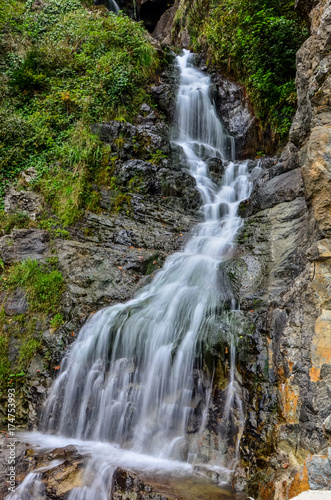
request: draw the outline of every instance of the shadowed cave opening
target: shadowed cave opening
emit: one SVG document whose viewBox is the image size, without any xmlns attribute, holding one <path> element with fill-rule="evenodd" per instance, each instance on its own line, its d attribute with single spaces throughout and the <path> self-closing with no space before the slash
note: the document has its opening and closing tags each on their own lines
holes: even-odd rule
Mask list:
<svg viewBox="0 0 331 500">
<path fill-rule="evenodd" d="M 117 0 L 118 7 L 131 17 L 138 20 L 142 20 L 147 30 L 152 33 L 164 12 L 174 4 L 174 0 L 144 0 Z M 104 4 L 109 10 L 113 10 L 111 0 L 94 0 L 95 5 L 99 5 Z"/>
<path fill-rule="evenodd" d="M 144 22 L 146 28 L 149 32 L 153 32 L 159 20 L 165 11 L 169 8 L 174 4 L 174 0 L 170 1 L 164 0 L 151 0 L 143 3 L 141 6 L 139 14 L 140 19 Z"/>
</svg>

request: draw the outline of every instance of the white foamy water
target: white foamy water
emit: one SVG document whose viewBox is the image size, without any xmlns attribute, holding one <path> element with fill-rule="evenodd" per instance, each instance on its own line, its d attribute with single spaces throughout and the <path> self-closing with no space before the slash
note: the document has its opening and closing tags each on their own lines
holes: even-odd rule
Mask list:
<svg viewBox="0 0 331 500">
<path fill-rule="evenodd" d="M 80 448 L 86 446 L 94 458 L 89 466 L 100 468 L 100 476 L 95 483 L 74 490 L 70 495 L 70 500 L 100 500 L 107 497 L 114 467 L 137 467 L 139 461 L 151 470 L 159 465 L 164 472 L 169 467 L 187 473 L 193 469 L 185 461 L 197 462 L 197 443 L 188 438 L 187 429 L 198 396 L 203 402 L 203 414 L 197 436 L 201 436 L 207 427 L 212 380 L 197 383 L 195 374 L 203 365 L 201 352 L 210 332 L 220 328 L 220 316 L 223 310 L 236 308 L 234 296 L 220 269 L 220 264 L 232 250 L 234 238 L 242 223 L 237 213 L 239 203 L 250 195 L 246 162 L 233 162 L 234 143 L 224 130 L 209 96 L 210 78 L 193 67 L 191 54 L 184 50 L 184 55 L 177 58 L 181 76 L 177 105 L 176 121 L 177 133 L 175 143 L 180 146 L 202 198 L 204 221 L 197 226 L 184 249 L 168 258 L 163 268 L 145 288 L 131 301 L 104 309 L 95 314 L 85 325 L 62 363 L 60 373 L 53 386 L 46 405 L 41 425 L 43 432 L 58 434 L 53 438 L 40 434 L 35 434 L 35 440 L 44 445 L 54 439 L 54 446 L 79 443 Z M 231 372 L 224 410 L 223 426 L 228 424 L 234 404 L 242 426 L 243 410 L 238 387 L 235 378 L 235 346 L 231 350 Z M 221 186 L 216 186 L 210 179 L 207 160 L 215 156 L 227 162 Z M 225 457 L 221 465 L 233 466 L 234 457 Z M 112 459 L 101 462 L 103 466 L 98 462 L 106 455 Z"/>
</svg>

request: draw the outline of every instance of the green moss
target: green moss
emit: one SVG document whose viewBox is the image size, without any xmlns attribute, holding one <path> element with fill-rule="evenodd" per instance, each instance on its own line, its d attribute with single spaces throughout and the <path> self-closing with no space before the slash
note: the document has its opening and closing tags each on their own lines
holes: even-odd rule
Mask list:
<svg viewBox="0 0 331 500">
<path fill-rule="evenodd" d="M 151 156 L 148 162 L 154 165 L 160 165 L 162 162 L 162 160 L 168 158 L 168 156 L 163 154 L 164 153 L 160 150 L 156 150 Z"/>
<path fill-rule="evenodd" d="M 149 275 L 153 273 L 158 269 L 160 269 L 163 264 L 164 260 L 164 258 L 158 254 L 153 254 L 153 255 L 149 257 L 145 262 L 144 260 L 143 270 L 143 274 L 145 275 Z"/>
<path fill-rule="evenodd" d="M 62 314 L 59 313 L 58 312 L 50 322 L 50 324 L 51 328 L 55 328 L 56 329 L 60 327 L 63 323 L 64 322 Z"/>
<path fill-rule="evenodd" d="M 112 197 L 111 201 L 113 209 L 117 212 L 121 211 L 125 211 L 126 213 L 130 213 L 131 209 L 131 202 L 132 198 L 131 195 L 120 192 L 119 191 L 117 195 L 113 197 Z"/>
<path fill-rule="evenodd" d="M 18 364 L 21 369 L 21 370 L 29 368 L 28 367 L 28 366 L 32 359 L 37 353 L 40 350 L 41 346 L 41 339 L 31 338 L 22 343 L 22 344 L 19 350 Z"/>
<path fill-rule="evenodd" d="M 128 184 L 128 187 L 130 191 L 134 191 L 139 192 L 142 186 L 143 180 L 143 174 L 136 174 L 135 176 L 131 178 Z"/>
</svg>

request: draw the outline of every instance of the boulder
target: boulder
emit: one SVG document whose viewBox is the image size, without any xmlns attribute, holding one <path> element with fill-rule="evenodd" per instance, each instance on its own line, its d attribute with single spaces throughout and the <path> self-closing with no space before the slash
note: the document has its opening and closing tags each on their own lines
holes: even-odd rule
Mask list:
<svg viewBox="0 0 331 500">
<path fill-rule="evenodd" d="M 18 287 L 14 292 L 7 297 L 4 303 L 4 310 L 7 315 L 12 316 L 24 314 L 28 311 L 28 304 L 26 298 L 25 292 Z"/>
<path fill-rule="evenodd" d="M 37 193 L 30 191 L 17 191 L 11 187 L 6 193 L 4 201 L 4 207 L 6 213 L 15 212 L 21 212 L 29 216 L 32 220 L 36 220 L 41 214 L 43 209 L 43 201 L 41 197 Z M 30 178 L 29 174 L 26 174 L 26 178 Z"/>
<path fill-rule="evenodd" d="M 0 257 L 6 265 L 15 262 L 19 262 L 27 259 L 38 260 L 44 259 L 49 249 L 48 245 L 50 237 L 46 231 L 35 229 L 17 229 L 12 231 L 11 236 L 5 236 L 0 239 Z"/>
</svg>

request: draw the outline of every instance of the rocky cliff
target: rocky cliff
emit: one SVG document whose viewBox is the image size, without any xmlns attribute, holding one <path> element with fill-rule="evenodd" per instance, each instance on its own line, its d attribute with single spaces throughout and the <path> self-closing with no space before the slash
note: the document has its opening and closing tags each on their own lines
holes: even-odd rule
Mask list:
<svg viewBox="0 0 331 500">
<path fill-rule="evenodd" d="M 297 54 L 298 109 L 292 125 L 289 142 L 280 158 L 263 165 L 250 200 L 241 205 L 246 224 L 238 238 L 238 256 L 226 265 L 231 269 L 243 309 L 254 325 L 250 352 L 246 352 L 239 363 L 247 389 L 247 427 L 242 443 L 242 453 L 247 465 L 239 473 L 246 475 L 257 498 L 285 500 L 307 489 L 331 489 L 330 451 L 326 435 L 331 407 L 331 337 L 330 288 L 331 254 L 330 225 L 331 221 L 330 176 L 330 56 L 330 26 L 331 2 L 323 1 L 311 3 L 309 14 L 310 36 Z M 297 2 L 297 8 L 308 14 L 308 4 Z"/>
<path fill-rule="evenodd" d="M 244 313 L 248 340 L 240 350 L 236 375 L 245 390 L 246 425 L 241 444 L 241 459 L 233 482 L 238 488 L 247 490 L 256 500 L 288 500 L 306 489 L 331 489 L 330 449 L 327 440 L 330 436 L 331 394 L 331 315 L 330 292 L 331 268 L 331 176 L 330 129 L 331 1 L 298 2 L 296 8 L 309 20 L 310 36 L 297 54 L 298 110 L 292 125 L 289 142 L 279 157 L 263 159 L 256 170 L 256 162 L 251 163 L 253 190 L 252 197 L 241 205 L 241 213 L 246 221 L 238 237 L 235 253 L 223 266 L 231 281 Z M 101 183 L 92 187 L 99 196 L 101 210 L 88 212 L 64 234 L 53 229 L 40 229 L 34 222 L 48 206 L 31 188 L 34 171 L 23 174 L 20 185 L 24 190 L 11 189 L 6 196 L 6 212 L 24 212 L 28 217 L 28 227 L 6 231 L 0 240 L 1 262 L 5 270 L 28 257 L 46 265 L 51 262 L 62 275 L 66 287 L 58 307 L 62 317 L 62 324 L 51 327 L 36 323 L 34 327 L 41 339 L 39 351 L 30 361 L 18 408 L 18 425 L 35 427 L 38 413 L 66 348 L 76 336 L 80 327 L 95 310 L 128 298 L 156 272 L 168 254 L 180 248 L 192 226 L 199 218 L 199 199 L 191 179 L 182 169 L 179 153 L 170 149 L 169 132 L 176 86 L 176 75 L 172 68 L 149 87 L 155 107 L 144 104 L 133 123 L 112 122 L 94 125 L 93 131 L 117 153 L 113 172 L 117 186 Z M 256 139 L 256 133 L 246 134 L 252 120 L 243 89 L 214 72 L 215 99 L 228 129 L 239 139 L 243 156 L 252 155 Z M 9 348 L 10 362 L 15 363 L 19 356 L 19 348 L 28 327 L 23 319 L 28 313 L 29 302 L 24 292 L 19 288 L 1 294 L 2 309 L 1 326 L 11 338 Z M 186 3 L 177 1 L 164 14 L 153 35 L 163 43 L 170 43 L 175 14 Z M 148 2 L 125 2 L 132 15 L 135 4 L 142 19 Z M 190 42 L 186 29 L 178 33 L 176 44 L 187 47 Z M 159 5 L 158 13 L 149 21 L 151 31 L 165 8 L 163 2 L 153 2 Z M 226 353 L 219 355 L 223 373 L 228 363 Z M 78 457 L 73 465 L 79 470 L 82 458 Z M 219 388 L 215 386 L 213 397 L 220 397 Z M 197 63 L 207 71 L 202 57 Z M 217 164 L 214 169 L 215 177 L 219 171 Z M 50 478 L 49 488 L 55 487 Z M 76 450 L 68 450 L 74 457 Z M 22 467 L 22 478 L 27 468 Z"/>
</svg>

